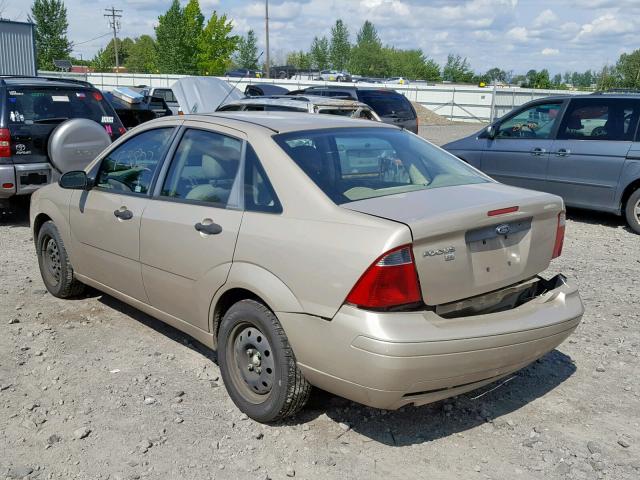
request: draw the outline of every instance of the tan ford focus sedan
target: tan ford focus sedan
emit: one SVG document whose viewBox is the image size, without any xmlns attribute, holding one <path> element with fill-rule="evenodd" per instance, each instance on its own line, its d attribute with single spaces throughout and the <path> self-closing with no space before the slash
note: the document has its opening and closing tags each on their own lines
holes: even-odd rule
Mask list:
<svg viewBox="0 0 640 480">
<path fill-rule="evenodd" d="M 165 118 L 142 124 L 115 142 L 83 171 L 67 172 L 58 184 L 42 188 L 32 197 L 31 220 L 42 277 L 52 295 L 64 298 L 79 294 L 85 285 L 93 286 L 183 331 L 217 351 L 224 384 L 237 407 L 259 422 L 276 421 L 294 413 L 304 406 L 312 385 L 375 408 L 395 409 L 407 404 L 421 405 L 478 388 L 527 365 L 559 345 L 578 325 L 584 310 L 577 288 L 562 275 L 547 280 L 538 276 L 561 251 L 565 227 L 563 203 L 560 197 L 499 184 L 441 149 L 400 128 L 359 120 L 297 113 L 242 112 Z"/>
</svg>

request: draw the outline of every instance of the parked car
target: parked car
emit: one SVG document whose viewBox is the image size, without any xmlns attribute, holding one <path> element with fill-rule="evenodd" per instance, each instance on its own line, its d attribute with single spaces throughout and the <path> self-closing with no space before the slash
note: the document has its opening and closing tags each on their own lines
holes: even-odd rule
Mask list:
<svg viewBox="0 0 640 480">
<path fill-rule="evenodd" d="M 307 95 L 309 96 L 281 96 L 253 97 L 234 101 L 219 107 L 217 111 L 282 111 L 339 115 L 354 118 L 381 121 L 379 116 L 366 104 L 350 99 L 344 99 L 330 98 L 319 96 Z"/>
<path fill-rule="evenodd" d="M 38 188 L 56 180 L 69 164 L 77 166 L 84 160 L 87 164 L 109 143 L 122 135 L 126 130 L 111 105 L 104 98 L 102 93 L 87 82 L 54 78 L 17 76 L 13 77 L 0 77 L 0 208 L 8 208 L 11 200 L 23 195 L 29 195 Z M 69 128 L 69 122 L 82 125 L 82 134 L 79 138 Z M 67 152 L 65 145 L 70 138 L 82 142 L 82 148 L 76 146 Z M 52 158 L 52 145 L 58 148 L 61 158 Z M 89 124 L 76 121 L 79 119 L 90 120 Z"/>
<path fill-rule="evenodd" d="M 289 95 L 318 95 L 331 97 L 350 98 L 357 100 L 368 105 L 373 109 L 383 122 L 402 127 L 418 134 L 418 121 L 416 112 L 409 100 L 401 94 L 391 89 L 368 87 L 346 86 L 315 86 L 300 90 L 290 92 Z"/>
<path fill-rule="evenodd" d="M 177 115 L 179 111 L 179 104 L 172 89 L 163 87 L 149 87 L 143 86 L 141 89 L 141 93 L 150 98 L 159 98 L 163 100 L 171 111 L 172 115 Z"/>
<path fill-rule="evenodd" d="M 514 110 L 478 133 L 447 144 L 443 147 L 503 183 L 561 195 L 568 206 L 609 212 L 625 216 L 627 222 L 634 231 L 640 233 L 640 142 L 637 129 L 640 112 L 640 96 L 620 94 L 597 94 L 591 95 L 549 97 L 528 103 Z"/>
<path fill-rule="evenodd" d="M 63 299 L 80 293 L 86 283 L 186 332 L 215 350 L 226 389 L 240 410 L 259 422 L 277 421 L 303 408 L 312 385 L 370 406 L 392 410 L 408 404 L 422 405 L 483 386 L 524 367 L 561 343 L 578 325 L 584 310 L 576 286 L 561 275 L 546 280 L 538 276 L 561 251 L 564 234 L 564 209 L 561 197 L 499 184 L 460 160 L 403 129 L 334 116 L 291 113 L 227 112 L 221 114 L 161 118 L 135 127 L 83 170 L 67 173 L 56 183 L 33 194 L 30 217 L 41 273 L 48 291 Z"/>
<path fill-rule="evenodd" d="M 322 80 L 327 81 L 348 82 L 352 82 L 351 76 L 346 72 L 339 71 L 333 70 L 324 70 L 320 72 L 319 78 Z"/>
<path fill-rule="evenodd" d="M 239 68 L 225 72 L 224 76 L 228 77 L 247 78 L 259 78 L 263 77 L 262 72 L 255 70 Z"/>
<path fill-rule="evenodd" d="M 145 89 L 130 89 L 121 87 L 110 92 L 103 92 L 104 96 L 114 108 L 123 125 L 128 129 L 150 120 L 163 116 L 172 115 L 172 111 L 168 106 L 162 97 L 149 96 L 149 90 Z M 126 94 L 128 92 L 134 93 L 133 97 Z"/>
<path fill-rule="evenodd" d="M 274 95 L 284 95 L 288 94 L 289 90 L 283 87 L 277 85 L 264 83 L 257 84 L 247 85 L 244 92 L 247 97 L 267 96 Z"/>
<path fill-rule="evenodd" d="M 385 83 L 392 84 L 408 85 L 410 83 L 409 80 L 403 77 L 393 77 L 386 79 Z"/>
<path fill-rule="evenodd" d="M 171 88 L 179 104 L 179 114 L 208 113 L 214 113 L 219 106 L 228 102 L 245 98 L 242 92 L 228 82 L 214 77 L 184 77 L 173 83 Z"/>
</svg>

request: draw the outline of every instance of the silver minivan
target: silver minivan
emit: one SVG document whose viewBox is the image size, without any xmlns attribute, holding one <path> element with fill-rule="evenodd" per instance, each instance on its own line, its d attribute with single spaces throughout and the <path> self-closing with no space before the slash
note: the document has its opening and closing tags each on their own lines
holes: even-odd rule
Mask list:
<svg viewBox="0 0 640 480">
<path fill-rule="evenodd" d="M 638 136 L 638 122 L 640 115 L 640 95 L 617 93 L 599 93 L 591 95 L 549 97 L 530 102 L 514 110 L 474 135 L 446 144 L 444 148 L 503 183 L 561 195 L 568 206 L 614 213 L 625 216 L 630 227 L 640 234 L 640 142 Z"/>
</svg>

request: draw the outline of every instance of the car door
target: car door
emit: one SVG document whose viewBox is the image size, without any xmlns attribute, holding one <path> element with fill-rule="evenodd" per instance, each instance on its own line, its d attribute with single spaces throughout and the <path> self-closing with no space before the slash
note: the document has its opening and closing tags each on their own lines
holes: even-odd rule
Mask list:
<svg viewBox="0 0 640 480">
<path fill-rule="evenodd" d="M 201 124 L 197 122 L 185 122 L 182 135 L 151 200 L 143 213 L 140 236 L 142 275 L 150 304 L 163 312 L 206 331 L 208 327 L 208 314 L 211 297 L 225 282 L 230 269 L 235 246 L 243 215 L 241 197 L 242 185 L 240 172 L 245 138 L 241 132 L 220 126 L 213 131 L 211 124 Z"/>
<path fill-rule="evenodd" d="M 496 127 L 495 137 L 487 141 L 481 162 L 481 170 L 500 182 L 521 187 L 544 191 L 548 191 L 548 186 L 546 181 L 549 156 L 557 126 L 558 119 L 564 104 L 562 99 L 552 101 L 540 102 L 526 106 L 501 122 Z"/>
<path fill-rule="evenodd" d="M 572 99 L 564 115 L 550 155 L 548 173 L 549 191 L 562 196 L 567 204 L 571 206 L 609 210 L 617 210 L 616 193 L 620 176 L 634 137 L 640 113 L 640 102 L 632 99 L 597 97 L 590 97 Z"/>
<path fill-rule="evenodd" d="M 74 256 L 77 271 L 93 280 L 143 302 L 147 301 L 142 279 L 139 257 L 139 233 L 142 214 L 149 200 L 150 190 L 175 131 L 175 127 L 163 127 L 144 131 L 130 138 L 113 149 L 103 157 L 95 171 L 95 185 L 90 191 L 74 191 L 70 206 L 70 219 Z"/>
</svg>

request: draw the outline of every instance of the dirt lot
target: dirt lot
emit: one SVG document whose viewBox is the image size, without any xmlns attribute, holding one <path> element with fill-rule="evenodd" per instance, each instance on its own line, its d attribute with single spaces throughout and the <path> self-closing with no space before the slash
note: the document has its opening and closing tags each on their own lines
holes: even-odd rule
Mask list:
<svg viewBox="0 0 640 480">
<path fill-rule="evenodd" d="M 616 216 L 570 211 L 564 256 L 553 263 L 548 275 L 562 271 L 578 281 L 586 307 L 584 321 L 570 340 L 528 368 L 502 382 L 453 399 L 423 407 L 387 412 L 363 407 L 322 392 L 314 392 L 310 405 L 296 418 L 282 425 L 264 426 L 247 419 L 235 407 L 223 389 L 214 353 L 177 331 L 97 291 L 73 301 L 60 301 L 47 294 L 40 278 L 25 214 L 0 225 L 0 328 L 0 478 L 127 479 L 281 479 L 289 477 L 312 479 L 392 479 L 640 479 L 640 237 L 631 233 Z M 454 126 L 427 133 L 442 142 L 477 128 Z"/>
</svg>

